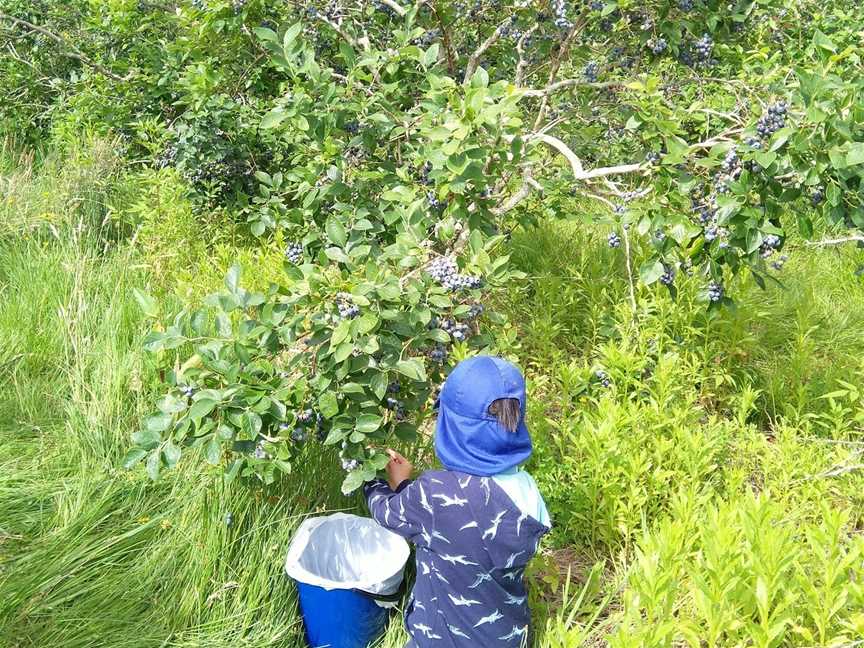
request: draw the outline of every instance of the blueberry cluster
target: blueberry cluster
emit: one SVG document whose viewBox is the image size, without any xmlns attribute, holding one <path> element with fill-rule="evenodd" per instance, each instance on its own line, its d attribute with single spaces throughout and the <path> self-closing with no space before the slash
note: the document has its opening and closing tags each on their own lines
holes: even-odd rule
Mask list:
<svg viewBox="0 0 864 648">
<path fill-rule="evenodd" d="M 599 381 L 601 385 L 605 388 L 611 387 L 611 380 L 606 372 L 599 369 L 595 371 L 595 376 Z"/>
<path fill-rule="evenodd" d="M 441 30 L 437 28 L 428 30 L 421 36 L 413 41 L 419 46 L 424 49 L 428 49 L 432 44 L 440 39 L 441 35 Z"/>
<path fill-rule="evenodd" d="M 393 411 L 397 421 L 404 421 L 407 417 L 403 401 L 390 397 L 386 398 L 386 408 Z"/>
<path fill-rule="evenodd" d="M 785 264 L 788 260 L 788 255 L 781 255 L 777 260 L 773 261 L 771 265 L 774 269 L 778 271 L 782 270 Z"/>
<path fill-rule="evenodd" d="M 354 120 L 346 123 L 344 128 L 347 133 L 351 135 L 355 135 L 360 131 L 360 126 L 358 121 Z"/>
<path fill-rule="evenodd" d="M 694 0 L 678 0 L 678 6 L 681 11 L 686 12 L 690 12 L 695 8 L 695 4 Z"/>
<path fill-rule="evenodd" d="M 668 46 L 667 42 L 664 38 L 660 37 L 652 39 L 648 42 L 648 45 L 654 55 L 660 55 L 667 50 Z"/>
<path fill-rule="evenodd" d="M 484 308 L 483 304 L 479 303 L 475 303 L 470 306 L 470 309 L 468 315 L 468 319 L 474 320 L 480 317 L 484 312 Z"/>
<path fill-rule="evenodd" d="M 629 55 L 623 47 L 618 46 L 613 48 L 610 53 L 611 63 L 625 70 L 633 67 L 636 61 L 635 57 Z"/>
<path fill-rule="evenodd" d="M 590 9 L 594 11 L 602 11 L 604 7 L 604 2 L 601 0 L 592 0 L 590 3 Z"/>
<path fill-rule="evenodd" d="M 428 186 L 434 183 L 433 182 L 430 175 L 432 168 L 431 164 L 427 161 L 420 170 L 420 183 Z"/>
<path fill-rule="evenodd" d="M 304 409 L 306 410 L 299 411 L 295 413 L 296 419 L 301 423 L 307 424 L 312 422 L 314 417 L 314 413 L 312 409 Z"/>
<path fill-rule="evenodd" d="M 710 60 L 713 50 L 714 44 L 713 40 L 709 34 L 705 33 L 700 39 L 696 41 L 694 48 L 699 59 L 699 60 L 704 62 Z"/>
<path fill-rule="evenodd" d="M 616 248 L 620 247 L 621 243 L 620 237 L 615 231 L 609 234 L 607 241 L 610 248 Z"/>
<path fill-rule="evenodd" d="M 763 139 L 768 139 L 771 135 L 785 126 L 788 109 L 786 102 L 776 102 L 768 106 L 767 113 L 758 119 L 756 128 L 758 135 Z"/>
<path fill-rule="evenodd" d="M 674 282 L 675 278 L 675 269 L 670 266 L 664 266 L 664 270 L 663 274 L 659 278 L 660 283 L 667 286 L 671 286 Z"/>
<path fill-rule="evenodd" d="M 431 262 L 427 267 L 427 272 L 437 281 L 449 291 L 456 291 L 462 289 L 475 289 L 481 287 L 482 283 L 482 279 L 477 276 L 460 274 L 455 261 L 449 257 L 439 257 Z"/>
<path fill-rule="evenodd" d="M 760 253 L 763 258 L 768 258 L 773 255 L 775 251 L 781 247 L 782 241 L 779 236 L 773 234 L 769 234 L 764 237 L 762 245 L 760 247 Z"/>
<path fill-rule="evenodd" d="M 442 345 L 438 345 L 429 352 L 430 360 L 438 364 L 443 364 L 446 360 L 448 356 L 448 352 L 446 348 Z"/>
<path fill-rule="evenodd" d="M 185 385 L 181 387 L 181 392 L 185 397 L 190 398 L 194 395 L 195 391 L 196 391 L 194 387 L 190 385 Z"/>
<path fill-rule="evenodd" d="M 353 299 L 350 293 L 341 292 L 336 295 L 336 304 L 339 312 L 339 316 L 345 319 L 351 319 L 357 317 L 360 313 L 360 309 L 357 305 L 353 303 Z"/>
<path fill-rule="evenodd" d="M 265 460 L 271 458 L 271 456 L 266 450 L 261 440 L 256 445 L 254 452 L 254 458 L 261 460 Z"/>
<path fill-rule="evenodd" d="M 446 202 L 439 200 L 436 195 L 434 191 L 428 191 L 427 194 L 427 201 L 431 209 L 442 209 L 446 206 Z"/>
<path fill-rule="evenodd" d="M 727 231 L 713 224 L 704 229 L 704 238 L 706 242 L 711 242 L 719 238 L 723 238 L 727 235 Z"/>
<path fill-rule="evenodd" d="M 735 148 L 728 151 L 721 165 L 722 173 L 718 174 L 716 178 L 717 185 L 716 189 L 718 193 L 724 194 L 729 192 L 729 184 L 737 180 L 740 176 L 743 169 L 741 161 Z"/>
<path fill-rule="evenodd" d="M 814 207 L 820 205 L 824 200 L 824 192 L 821 187 L 814 190 L 810 197 L 811 203 Z"/>
<path fill-rule="evenodd" d="M 626 213 L 626 209 L 624 205 L 617 205 L 613 208 L 613 212 L 615 215 L 622 216 Z"/>
<path fill-rule="evenodd" d="M 585 78 L 589 83 L 593 83 L 597 82 L 599 73 L 599 64 L 595 61 L 591 61 L 584 67 L 584 74 Z"/>
<path fill-rule="evenodd" d="M 709 300 L 713 302 L 718 302 L 722 300 L 724 294 L 724 290 L 722 285 L 715 282 L 711 282 L 708 287 L 707 292 Z"/>
<path fill-rule="evenodd" d="M 348 472 L 355 470 L 359 465 L 358 461 L 353 459 L 349 460 L 342 458 L 341 462 L 343 470 Z"/>
<path fill-rule="evenodd" d="M 389 393 L 395 394 L 401 392 L 401 386 L 399 381 L 393 381 L 388 384 L 387 391 Z"/>
<path fill-rule="evenodd" d="M 234 0 L 232 4 L 232 8 L 235 15 L 240 15 L 248 1 L 249 0 Z"/>
<path fill-rule="evenodd" d="M 654 236 L 655 240 L 659 242 L 663 242 L 665 240 L 666 236 L 665 232 L 659 229 L 655 231 Z"/>
<path fill-rule="evenodd" d="M 285 254 L 288 261 L 293 264 L 299 264 L 303 259 L 303 247 L 300 243 L 292 242 L 286 247 Z"/>
<path fill-rule="evenodd" d="M 571 28 L 572 24 L 567 17 L 567 9 L 565 0 L 554 0 L 554 13 L 555 15 L 554 24 L 558 29 L 567 30 Z"/>
<path fill-rule="evenodd" d="M 192 7 L 198 10 L 207 10 L 207 0 L 192 0 L 191 3 Z"/>
<path fill-rule="evenodd" d="M 450 335 L 455 341 L 462 341 L 468 338 L 470 327 L 466 324 L 458 322 L 452 319 L 447 318 L 440 322 L 439 327 Z"/>
<path fill-rule="evenodd" d="M 762 148 L 762 143 L 760 139 L 751 136 L 745 137 L 745 143 L 750 147 L 757 150 Z"/>
<path fill-rule="evenodd" d="M 655 151 L 651 151 L 646 154 L 646 162 L 650 164 L 658 164 L 661 159 L 661 154 Z"/>
</svg>

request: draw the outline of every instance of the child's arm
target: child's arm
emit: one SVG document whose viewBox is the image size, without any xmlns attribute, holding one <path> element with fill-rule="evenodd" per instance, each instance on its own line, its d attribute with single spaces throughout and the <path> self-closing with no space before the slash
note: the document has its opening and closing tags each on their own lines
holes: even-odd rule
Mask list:
<svg viewBox="0 0 864 648">
<path fill-rule="evenodd" d="M 417 544 L 424 544 L 424 538 L 429 538 L 429 533 L 434 527 L 433 509 L 428 498 L 428 485 L 424 484 L 423 476 L 415 480 L 408 479 L 412 469 L 411 465 L 403 456 L 391 451 L 391 461 L 387 468 L 390 485 L 382 480 L 378 480 L 368 483 L 365 488 L 367 503 L 373 518 L 383 526 L 396 533 L 410 539 Z"/>
</svg>

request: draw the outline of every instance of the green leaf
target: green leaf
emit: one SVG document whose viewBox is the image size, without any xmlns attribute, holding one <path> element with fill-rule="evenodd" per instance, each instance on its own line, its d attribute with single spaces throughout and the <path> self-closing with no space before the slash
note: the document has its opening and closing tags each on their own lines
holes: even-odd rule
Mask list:
<svg viewBox="0 0 864 648">
<path fill-rule="evenodd" d="M 169 428 L 173 421 L 173 417 L 169 414 L 162 414 L 149 417 L 145 420 L 144 426 L 146 431 L 155 433 L 159 433 L 163 432 Z"/>
<path fill-rule="evenodd" d="M 209 399 L 202 399 L 195 402 L 189 409 L 187 416 L 193 420 L 198 421 L 205 416 L 212 412 L 216 405 L 216 401 Z"/>
<path fill-rule="evenodd" d="M 265 114 L 261 121 L 260 126 L 261 129 L 271 129 L 277 127 L 288 117 L 283 108 L 277 107 Z M 270 183 L 264 183 L 269 185 Z"/>
<path fill-rule="evenodd" d="M 369 434 L 379 429 L 383 420 L 384 419 L 380 416 L 369 414 L 362 414 L 357 420 L 355 424 L 355 429 L 364 434 Z"/>
<path fill-rule="evenodd" d="M 205 447 L 205 460 L 212 465 L 217 465 L 220 463 L 222 455 L 222 447 L 218 438 L 214 435 L 207 443 Z"/>
<path fill-rule="evenodd" d="M 364 482 L 363 470 L 357 469 L 347 474 L 347 475 L 341 487 L 342 492 L 344 495 L 348 495 L 358 489 Z"/>
<path fill-rule="evenodd" d="M 133 293 L 135 298 L 142 310 L 145 316 L 151 318 L 157 318 L 159 315 L 159 309 L 156 300 L 148 294 L 136 288 L 133 288 Z"/>
<path fill-rule="evenodd" d="M 147 460 L 146 467 L 147 473 L 151 480 L 155 481 L 158 480 L 161 468 L 161 451 L 158 449 L 154 449 L 150 454 Z"/>
<path fill-rule="evenodd" d="M 297 22 L 288 29 L 285 33 L 283 39 L 283 49 L 287 52 L 299 33 L 300 33 L 303 27 L 302 22 Z"/>
<path fill-rule="evenodd" d="M 324 418 L 331 418 L 337 414 L 339 410 L 338 401 L 335 394 L 332 392 L 326 392 L 319 397 L 318 402 L 318 409 Z"/>
<path fill-rule="evenodd" d="M 341 248 L 337 247 L 330 247 L 325 250 L 325 254 L 330 260 L 342 263 L 348 264 L 350 261 L 349 257 L 343 252 Z"/>
<path fill-rule="evenodd" d="M 379 324 L 379 317 L 374 313 L 368 311 L 356 320 L 357 333 L 362 335 L 370 332 Z"/>
<path fill-rule="evenodd" d="M 821 48 L 834 53 L 837 51 L 836 46 L 830 38 L 820 30 L 818 28 L 815 32 L 813 39 L 813 44 Z"/>
<path fill-rule="evenodd" d="M 156 447 L 161 441 L 161 436 L 158 432 L 144 429 L 136 432 L 132 434 L 132 442 L 146 450 Z"/>
<path fill-rule="evenodd" d="M 437 42 L 431 45 L 424 53 L 423 58 L 423 63 L 424 67 L 429 68 L 436 64 L 438 59 L 440 47 Z"/>
<path fill-rule="evenodd" d="M 855 142 L 850 145 L 849 151 L 846 156 L 846 162 L 847 166 L 853 166 L 861 164 L 864 164 L 864 142 Z"/>
<path fill-rule="evenodd" d="M 336 428 L 331 429 L 323 443 L 326 445 L 333 445 L 340 442 L 345 439 L 348 434 L 347 430 Z"/>
<path fill-rule="evenodd" d="M 337 347 L 349 337 L 351 329 L 352 321 L 347 319 L 341 321 L 335 328 L 331 337 L 331 348 Z"/>
<path fill-rule="evenodd" d="M 225 285 L 231 293 L 236 293 L 239 286 L 239 282 L 241 271 L 239 264 L 234 264 L 228 271 L 225 278 Z"/>
<path fill-rule="evenodd" d="M 662 276 L 665 271 L 664 267 L 660 260 L 648 260 L 639 269 L 640 279 L 644 284 L 649 285 L 657 281 Z"/>
<path fill-rule="evenodd" d="M 126 455 L 123 460 L 122 464 L 125 469 L 129 469 L 141 461 L 148 454 L 147 450 L 140 448 L 132 448 Z"/>
<path fill-rule="evenodd" d="M 278 34 L 271 29 L 264 27 L 257 27 L 253 30 L 256 35 L 260 39 L 267 42 L 278 43 Z"/>
<path fill-rule="evenodd" d="M 331 241 L 340 247 L 344 247 L 347 240 L 347 234 L 344 226 L 336 218 L 330 218 L 327 222 L 325 228 L 328 236 Z"/>
<path fill-rule="evenodd" d="M 395 370 L 415 381 L 427 381 L 424 363 L 419 358 L 413 358 L 409 360 L 402 360 L 396 363 Z"/>
<path fill-rule="evenodd" d="M 377 453 L 365 462 L 364 461 L 364 466 L 372 470 L 377 471 L 384 469 L 388 464 L 391 458 L 387 455 L 382 453 Z"/>
<path fill-rule="evenodd" d="M 344 361 L 351 356 L 354 350 L 354 345 L 350 342 L 346 341 L 339 346 L 334 354 L 333 358 L 336 363 L 340 363 Z"/>
<path fill-rule="evenodd" d="M 181 456 L 181 448 L 169 440 L 162 449 L 163 455 L 168 468 L 174 468 L 178 462 Z"/>
<path fill-rule="evenodd" d="M 370 385 L 373 392 L 378 399 L 383 399 L 387 391 L 388 385 L 388 378 L 386 373 L 377 373 L 371 378 Z"/>
</svg>

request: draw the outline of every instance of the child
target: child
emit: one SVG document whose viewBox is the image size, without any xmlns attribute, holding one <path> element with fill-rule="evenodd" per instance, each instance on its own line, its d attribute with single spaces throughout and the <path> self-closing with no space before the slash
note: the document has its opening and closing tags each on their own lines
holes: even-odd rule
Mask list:
<svg viewBox="0 0 864 648">
<path fill-rule="evenodd" d="M 416 546 L 416 580 L 406 611 L 406 627 L 411 638 L 406 648 L 483 648 L 493 646 L 528 646 L 530 615 L 523 577 L 526 566 L 550 526 L 545 504 L 531 476 L 516 467 L 528 459 L 533 448 L 525 422 L 525 381 L 516 367 L 500 358 L 481 356 L 462 361 L 444 382 L 439 399 L 435 451 L 445 470 L 427 472 L 410 481 L 412 466 L 405 458 L 390 449 L 389 485 L 380 479 L 366 486 L 366 496 L 372 516 L 385 527 L 411 540 Z"/>
</svg>

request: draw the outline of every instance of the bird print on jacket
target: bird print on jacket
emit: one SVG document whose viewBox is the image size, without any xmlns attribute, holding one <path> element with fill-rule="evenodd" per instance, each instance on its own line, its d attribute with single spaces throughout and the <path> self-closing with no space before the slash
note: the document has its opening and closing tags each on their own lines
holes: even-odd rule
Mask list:
<svg viewBox="0 0 864 648">
<path fill-rule="evenodd" d="M 540 537 L 550 529 L 531 516 L 524 515 L 493 479 L 475 477 L 454 471 L 430 471 L 413 481 L 403 482 L 396 493 L 381 479 L 367 484 L 365 491 L 371 514 L 380 524 L 413 542 L 416 547 L 416 580 L 407 609 L 405 623 L 413 645 L 419 648 L 467 648 L 505 646 L 520 648 L 527 646 L 530 620 L 524 577 L 525 567 L 536 551 Z"/>
</svg>

